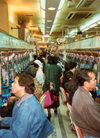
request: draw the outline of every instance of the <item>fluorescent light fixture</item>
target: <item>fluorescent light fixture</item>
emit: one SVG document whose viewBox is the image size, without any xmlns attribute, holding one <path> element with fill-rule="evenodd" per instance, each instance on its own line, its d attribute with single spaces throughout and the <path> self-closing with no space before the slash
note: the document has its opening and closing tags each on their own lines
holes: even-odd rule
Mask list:
<svg viewBox="0 0 100 138">
<path fill-rule="evenodd" d="M 45 33 L 45 12 L 46 4 L 46 0 L 41 0 L 41 9 L 42 21 L 41 31 L 42 31 L 44 35 Z"/>
<path fill-rule="evenodd" d="M 98 21 L 97 24 L 100 24 L 100 21 Z"/>
<path fill-rule="evenodd" d="M 47 22 L 52 22 L 52 20 L 47 20 Z"/>
<path fill-rule="evenodd" d="M 55 18 L 51 29 L 50 34 L 51 34 L 53 30 L 56 23 L 56 21 L 60 13 L 62 7 L 63 7 L 65 0 L 60 0 L 60 4 L 59 4 Z"/>
<path fill-rule="evenodd" d="M 41 8 L 45 10 L 46 5 L 46 1 L 45 0 L 41 0 Z"/>
<path fill-rule="evenodd" d="M 81 31 L 84 32 L 90 29 L 89 27 L 85 28 Z"/>
<path fill-rule="evenodd" d="M 57 8 L 53 7 L 49 7 L 48 10 L 55 10 Z"/>
<path fill-rule="evenodd" d="M 49 27 L 45 27 L 49 29 L 50 28 L 52 27 L 47 26 Z"/>
<path fill-rule="evenodd" d="M 91 25 L 90 24 L 89 28 L 93 28 L 93 27 L 97 26 L 97 23 L 95 23 Z"/>
<path fill-rule="evenodd" d="M 66 38 L 68 38 L 68 35 L 63 36 Z"/>
<path fill-rule="evenodd" d="M 43 36 L 45 33 L 45 24 L 43 24 Z"/>
<path fill-rule="evenodd" d="M 75 35 L 78 31 L 78 29 L 74 29 L 70 32 L 69 33 L 70 36 Z"/>
<path fill-rule="evenodd" d="M 47 35 L 43 35 L 43 37 L 50 37 L 50 36 L 46 34 Z"/>
<path fill-rule="evenodd" d="M 42 12 L 41 15 L 42 13 L 42 18 L 45 19 L 45 11 L 44 10 L 40 11 Z"/>
<path fill-rule="evenodd" d="M 60 0 L 60 3 L 58 9 L 59 10 L 62 8 L 65 1 L 66 0 Z"/>
</svg>

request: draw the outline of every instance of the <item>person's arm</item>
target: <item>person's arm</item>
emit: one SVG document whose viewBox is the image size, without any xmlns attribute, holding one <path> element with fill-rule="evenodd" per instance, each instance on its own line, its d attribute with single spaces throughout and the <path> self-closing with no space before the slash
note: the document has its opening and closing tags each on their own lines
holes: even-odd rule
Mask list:
<svg viewBox="0 0 100 138">
<path fill-rule="evenodd" d="M 19 108 L 19 109 L 15 115 L 12 119 L 13 119 L 12 122 L 11 127 L 10 125 L 11 128 L 9 130 L 5 129 L 1 129 L 0 132 L 0 138 L 28 138 L 29 130 L 30 128 L 29 123 L 30 119 L 32 116 L 30 112 L 27 110 L 29 109 L 27 105 L 24 105 L 24 108 L 23 106 Z"/>
<path fill-rule="evenodd" d="M 11 123 L 12 119 L 12 117 L 2 117 L 0 118 L 1 124 L 1 126 L 4 126 L 9 127 Z"/>
</svg>

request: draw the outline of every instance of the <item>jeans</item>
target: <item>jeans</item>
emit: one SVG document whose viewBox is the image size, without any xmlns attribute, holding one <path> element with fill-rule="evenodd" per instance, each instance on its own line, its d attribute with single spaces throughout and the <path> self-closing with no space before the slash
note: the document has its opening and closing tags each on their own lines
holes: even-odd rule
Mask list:
<svg viewBox="0 0 100 138">
<path fill-rule="evenodd" d="M 100 137 L 90 136 L 85 135 L 87 134 L 82 135 L 85 137 L 83 138 L 100 138 Z"/>
</svg>

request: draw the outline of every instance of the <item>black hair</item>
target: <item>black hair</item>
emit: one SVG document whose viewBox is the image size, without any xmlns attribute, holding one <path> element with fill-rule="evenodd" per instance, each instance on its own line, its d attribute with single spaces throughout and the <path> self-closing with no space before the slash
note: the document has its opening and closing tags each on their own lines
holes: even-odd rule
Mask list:
<svg viewBox="0 0 100 138">
<path fill-rule="evenodd" d="M 57 64 L 57 57 L 55 56 L 48 56 L 48 64 Z"/>
<path fill-rule="evenodd" d="M 65 71 L 69 71 L 69 70 L 74 68 L 78 65 L 77 64 L 76 62 L 68 61 L 70 62 L 66 62 L 65 65 Z"/>
<path fill-rule="evenodd" d="M 33 55 L 34 60 L 36 60 L 38 56 L 37 55 Z"/>
<path fill-rule="evenodd" d="M 26 73 L 30 75 L 34 78 L 36 77 L 36 75 L 38 68 L 37 68 L 32 65 L 30 65 L 30 67 L 26 69 L 24 73 Z"/>
<path fill-rule="evenodd" d="M 77 69 L 74 73 L 73 77 L 68 86 L 68 91 L 72 93 L 73 93 L 77 90 L 78 86 L 83 86 L 85 81 L 88 81 L 88 83 L 91 79 L 89 75 L 89 73 L 96 73 L 91 69 Z"/>
</svg>

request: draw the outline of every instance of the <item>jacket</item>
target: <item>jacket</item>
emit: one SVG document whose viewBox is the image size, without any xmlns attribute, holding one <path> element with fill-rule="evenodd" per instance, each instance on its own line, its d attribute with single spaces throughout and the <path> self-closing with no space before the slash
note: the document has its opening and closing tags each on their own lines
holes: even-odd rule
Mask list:
<svg viewBox="0 0 100 138">
<path fill-rule="evenodd" d="M 1 125 L 4 126 L 10 126 L 10 128 L 9 130 L 5 129 L 1 129 L 0 132 L 0 138 L 47 138 L 52 132 L 52 127 L 46 116 L 42 111 L 41 107 L 39 103 L 34 96 L 32 96 L 24 100 L 22 99 L 15 103 L 14 109 L 13 110 L 12 117 L 6 117 L 1 119 Z"/>
<path fill-rule="evenodd" d="M 58 65 L 54 64 L 45 64 L 44 71 L 45 77 L 45 81 L 43 87 L 43 91 L 45 92 L 49 89 L 48 86 L 50 83 L 51 82 L 53 82 L 53 84 L 55 91 L 59 92 L 60 82 L 60 78 L 62 74 L 62 70 L 61 69 Z"/>
<path fill-rule="evenodd" d="M 72 114 L 71 112 L 72 119 L 75 123 L 81 130 L 83 133 L 84 134 L 88 135 L 89 136 L 100 137 L 100 104 L 96 103 L 92 97 L 92 95 L 83 88 L 81 87 L 79 87 L 75 93 L 73 97 L 72 106 Z"/>
</svg>

